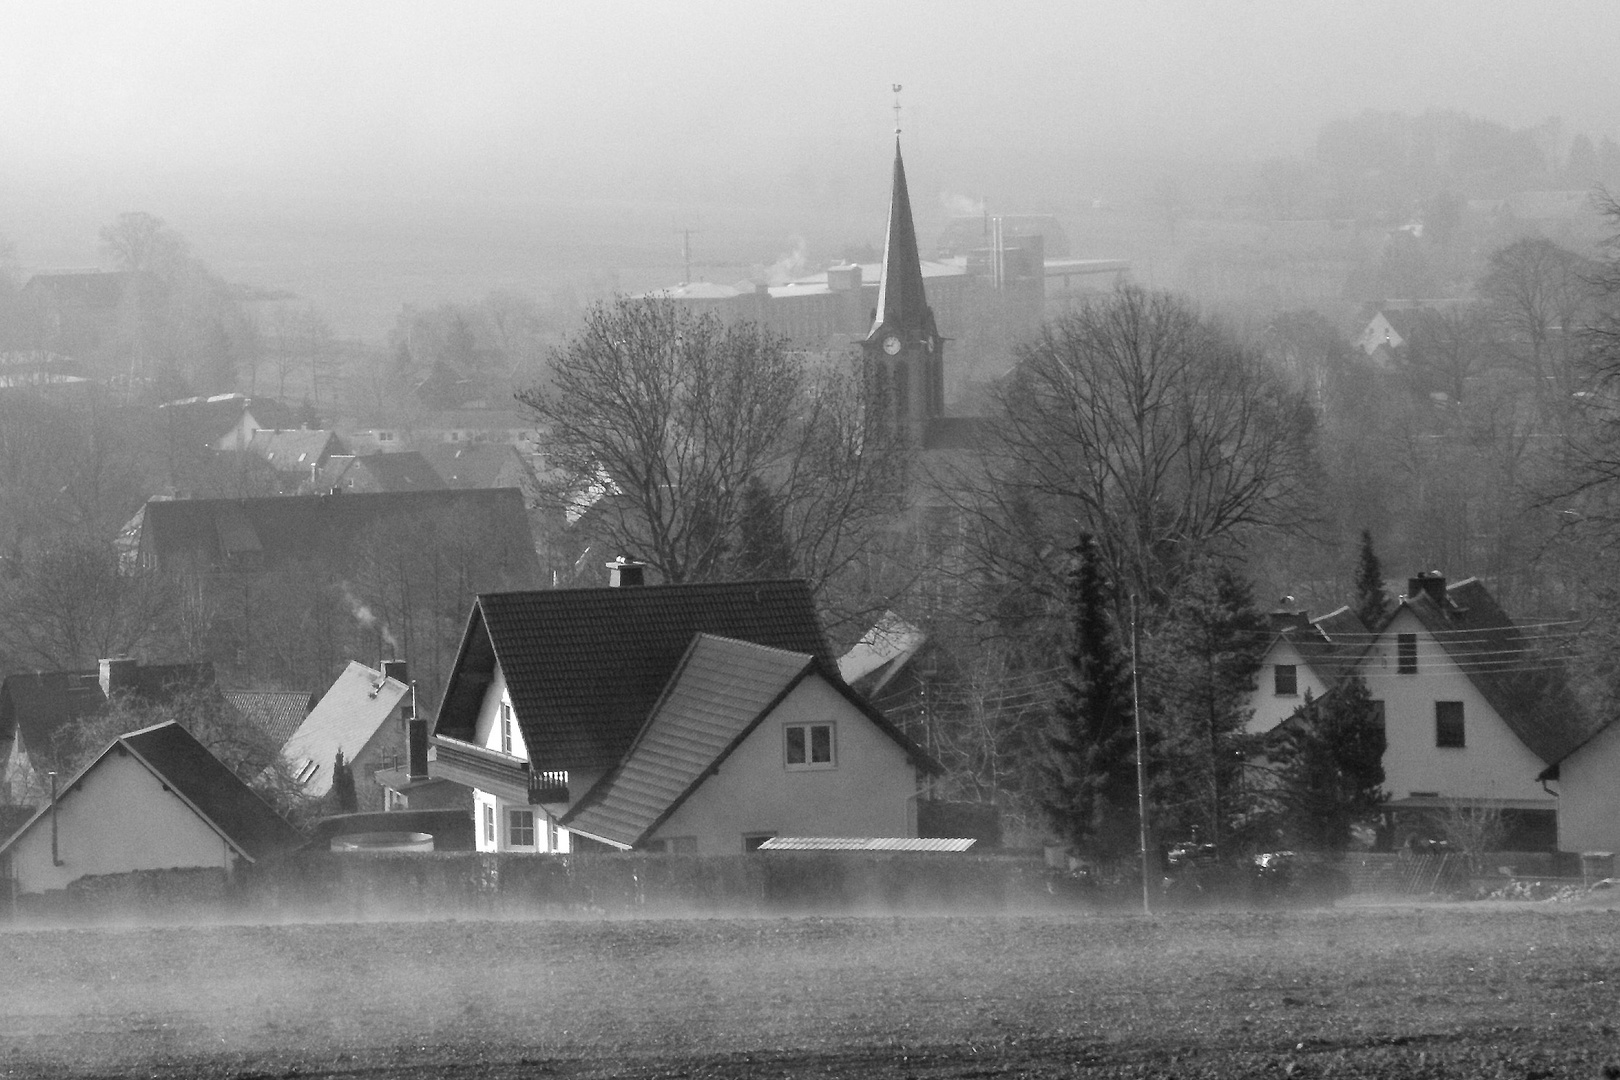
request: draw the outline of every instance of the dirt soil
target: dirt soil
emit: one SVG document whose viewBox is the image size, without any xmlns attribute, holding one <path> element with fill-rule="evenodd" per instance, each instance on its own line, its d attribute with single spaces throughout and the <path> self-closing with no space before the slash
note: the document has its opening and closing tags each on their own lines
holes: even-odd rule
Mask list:
<svg viewBox="0 0 1620 1080">
<path fill-rule="evenodd" d="M 1254 1077 L 1620 1077 L 1620 913 L 1545 906 L 1458 907 L 1145 917 L 824 918 L 402 923 L 0 930 L 0 1076 L 345 1077 Z"/>
</svg>

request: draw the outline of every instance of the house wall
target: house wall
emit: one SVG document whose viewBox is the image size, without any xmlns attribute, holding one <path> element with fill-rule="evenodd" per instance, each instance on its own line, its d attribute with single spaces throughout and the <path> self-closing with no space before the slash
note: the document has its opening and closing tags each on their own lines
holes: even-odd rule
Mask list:
<svg viewBox="0 0 1620 1080">
<path fill-rule="evenodd" d="M 1434 792 L 1445 798 L 1511 801 L 1515 807 L 1555 809 L 1557 804 L 1535 779 L 1546 765 L 1516 737 L 1463 672 L 1445 655 L 1444 648 L 1409 611 L 1402 610 L 1364 659 L 1361 670 L 1373 699 L 1384 701 L 1386 722 L 1385 787 L 1393 799 L 1407 798 L 1413 791 Z M 1435 745 L 1435 701 L 1462 701 L 1466 742 L 1463 748 L 1440 748 Z M 1397 675 L 1397 633 L 1417 634 L 1418 673 Z"/>
<path fill-rule="evenodd" d="M 113 749 L 78 784 L 60 798 L 57 809 L 60 868 L 52 864 L 50 814 L 41 816 L 8 852 L 19 894 L 62 889 L 82 876 L 171 868 L 232 867 L 233 853 L 222 837 L 132 755 Z"/>
<path fill-rule="evenodd" d="M 1558 844 L 1559 850 L 1572 852 L 1593 851 L 1620 852 L 1620 724 L 1612 724 L 1559 764 Z"/>
<path fill-rule="evenodd" d="M 1288 718 L 1304 701 L 1307 690 L 1313 699 L 1319 699 L 1327 689 L 1327 685 L 1305 662 L 1296 646 L 1288 638 L 1278 637 L 1274 643 L 1256 677 L 1256 685 L 1250 696 L 1249 705 L 1253 712 L 1245 727 L 1245 731 L 1251 734 L 1265 733 Z M 1274 691 L 1274 669 L 1277 664 L 1295 665 L 1298 691 L 1295 695 L 1277 695 Z"/>
<path fill-rule="evenodd" d="M 734 854 L 743 851 L 746 835 L 898 837 L 915 836 L 916 771 L 900 747 L 819 676 L 805 679 L 761 722 L 708 779 L 703 782 L 650 839 L 696 838 L 696 854 Z M 835 768 L 791 771 L 785 765 L 785 727 L 790 724 L 832 721 L 835 725 Z"/>
<path fill-rule="evenodd" d="M 503 799 L 493 793 L 475 789 L 473 793 L 477 851 L 532 851 L 542 853 L 569 853 L 573 848 L 567 829 L 556 828 L 554 844 L 547 823 L 548 814 L 554 817 L 562 812 L 562 806 L 548 808 Z M 494 675 L 484 694 L 475 723 L 474 742 L 490 750 L 501 751 L 501 733 L 499 723 L 500 704 L 511 701 L 504 674 L 497 663 Z M 509 808 L 534 810 L 536 844 L 532 847 L 513 847 L 507 843 L 506 813 Z M 569 777 L 570 794 L 577 799 L 601 775 L 570 772 Z M 514 722 L 512 756 L 527 759 L 528 753 L 520 727 Z M 486 839 L 485 820 L 486 807 L 494 809 L 496 833 L 493 843 Z"/>
</svg>

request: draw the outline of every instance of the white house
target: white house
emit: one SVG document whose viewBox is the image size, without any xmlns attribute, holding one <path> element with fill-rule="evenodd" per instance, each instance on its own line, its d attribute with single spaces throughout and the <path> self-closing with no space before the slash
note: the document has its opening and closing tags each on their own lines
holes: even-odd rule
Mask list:
<svg viewBox="0 0 1620 1080">
<path fill-rule="evenodd" d="M 614 570 L 621 587 L 478 595 L 435 725 L 430 775 L 472 787 L 480 851 L 566 852 L 582 837 L 614 848 L 709 853 L 749 851 L 771 836 L 914 836 L 919 773 L 939 766 L 847 686 L 836 671 L 804 581 L 769 581 L 650 587 L 638 584 L 639 569 L 632 564 Z"/>
<path fill-rule="evenodd" d="M 35 894 L 61 889 L 84 876 L 177 868 L 218 868 L 230 873 L 242 861 L 252 862 L 300 844 L 298 833 L 181 726 L 169 721 L 120 736 L 60 789 L 55 803 L 44 805 L 0 846 L 0 870 L 18 894 Z"/>
<path fill-rule="evenodd" d="M 376 811 L 386 809 L 384 789 L 370 780 L 377 771 L 399 767 L 406 754 L 406 709 L 412 693 L 404 661 L 385 661 L 381 671 L 352 660 L 283 746 L 282 753 L 306 794 L 317 799 L 331 791 L 336 754 L 341 751 L 355 779 L 359 811 Z"/>
<path fill-rule="evenodd" d="M 1274 633 L 1249 700 L 1250 717 L 1245 726 L 1246 733 L 1261 734 L 1272 730 L 1298 710 L 1307 698 L 1319 700 L 1347 669 L 1354 665 L 1371 640 L 1367 628 L 1347 605 L 1317 619 L 1309 619 L 1305 612 L 1279 611 L 1270 615 Z"/>
<path fill-rule="evenodd" d="M 1513 623 L 1478 579 L 1470 578 L 1449 585 L 1438 572 L 1414 576 L 1392 614 L 1355 649 L 1338 654 L 1331 668 L 1316 665 L 1311 674 L 1326 690 L 1347 671 L 1361 675 L 1383 712 L 1387 748 L 1384 756 L 1386 809 L 1397 818 L 1446 812 L 1454 808 L 1485 807 L 1502 811 L 1509 847 L 1532 850 L 1563 846 L 1559 821 L 1572 805 L 1588 807 L 1594 816 L 1604 801 L 1619 802 L 1602 784 L 1581 789 L 1589 768 L 1577 758 L 1558 795 L 1547 786 L 1548 771 L 1593 737 L 1595 728 L 1575 699 L 1559 664 L 1538 647 L 1538 635 Z M 1327 646 L 1310 635 L 1280 633 L 1266 659 L 1271 676 L 1296 663 L 1308 668 L 1307 650 Z M 1340 631 L 1341 640 L 1353 643 L 1358 636 Z M 1263 730 L 1259 705 L 1253 730 Z M 1266 718 L 1282 711 L 1283 699 Z"/>
</svg>

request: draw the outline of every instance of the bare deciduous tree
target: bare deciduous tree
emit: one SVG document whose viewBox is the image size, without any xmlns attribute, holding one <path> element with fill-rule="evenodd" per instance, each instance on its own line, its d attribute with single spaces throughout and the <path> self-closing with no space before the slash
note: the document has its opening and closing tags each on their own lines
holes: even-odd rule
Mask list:
<svg viewBox="0 0 1620 1080">
<path fill-rule="evenodd" d="M 700 581 L 729 576 L 748 482 L 761 481 L 779 512 L 795 572 L 823 592 L 871 548 L 884 528 L 903 513 L 903 451 L 897 434 L 880 426 L 867 409 L 860 372 L 852 366 L 817 368 L 778 337 L 749 323 L 727 325 L 711 314 L 698 315 L 665 299 L 621 299 L 591 308 L 581 329 L 550 356 L 551 382 L 516 395 L 542 422 L 545 453 L 558 476 L 545 497 L 575 514 L 587 514 L 586 526 L 610 548 L 645 561 L 668 583 Z"/>
<path fill-rule="evenodd" d="M 1083 530 L 1095 534 L 1102 566 L 1122 595 L 1135 590 L 1150 604 L 1165 599 L 1189 557 L 1214 544 L 1239 542 L 1261 530 L 1296 532 L 1310 522 L 1315 471 L 1315 415 L 1305 394 L 1187 304 L 1169 294 L 1127 286 L 1061 318 L 1021 351 L 1019 366 L 998 393 L 999 415 L 983 477 L 958 477 L 971 516 L 975 568 L 989 583 L 1052 600 L 1061 595 L 1062 553 L 1058 539 Z"/>
</svg>

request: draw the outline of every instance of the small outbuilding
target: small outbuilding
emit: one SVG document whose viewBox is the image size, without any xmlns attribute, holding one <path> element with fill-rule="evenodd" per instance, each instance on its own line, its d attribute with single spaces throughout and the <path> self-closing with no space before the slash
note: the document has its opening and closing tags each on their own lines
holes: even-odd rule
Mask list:
<svg viewBox="0 0 1620 1080">
<path fill-rule="evenodd" d="M 297 846 L 302 840 L 292 826 L 179 724 L 169 721 L 122 735 L 59 789 L 55 801 L 44 805 L 0 846 L 0 876 L 7 880 L 14 895 L 38 894 L 63 889 L 81 877 L 154 870 L 216 868 L 231 874 L 242 861 L 252 863 Z"/>
</svg>

